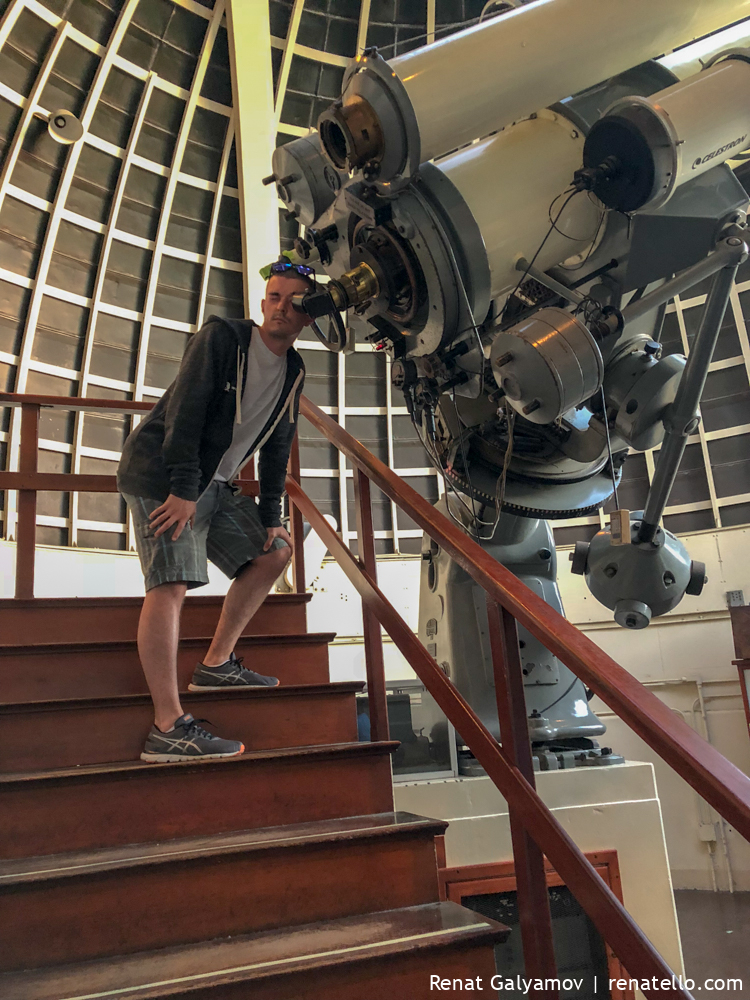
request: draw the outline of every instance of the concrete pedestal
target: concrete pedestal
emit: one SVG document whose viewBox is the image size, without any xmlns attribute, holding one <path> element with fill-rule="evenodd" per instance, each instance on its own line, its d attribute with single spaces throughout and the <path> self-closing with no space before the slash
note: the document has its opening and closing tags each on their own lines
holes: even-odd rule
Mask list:
<svg viewBox="0 0 750 1000">
<path fill-rule="evenodd" d="M 611 767 L 581 768 L 536 774 L 537 791 L 558 820 L 584 852 L 617 851 L 625 907 L 676 973 L 683 973 L 682 955 L 661 813 L 652 764 L 628 762 Z M 398 783 L 394 786 L 396 809 L 449 821 L 445 840 L 447 868 L 512 860 L 508 805 L 488 777 Z"/>
</svg>

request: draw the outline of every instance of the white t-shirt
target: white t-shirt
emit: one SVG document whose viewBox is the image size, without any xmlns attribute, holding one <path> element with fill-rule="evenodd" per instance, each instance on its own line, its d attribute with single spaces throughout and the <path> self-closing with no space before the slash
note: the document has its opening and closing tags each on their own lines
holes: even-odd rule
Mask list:
<svg viewBox="0 0 750 1000">
<path fill-rule="evenodd" d="M 263 341 L 259 331 L 256 327 L 250 339 L 247 360 L 247 376 L 241 403 L 241 421 L 234 424 L 232 442 L 219 463 L 214 478 L 223 481 L 231 481 L 250 448 L 261 433 L 271 414 L 282 392 L 286 375 L 287 364 L 286 353 L 279 357 L 269 350 Z"/>
</svg>

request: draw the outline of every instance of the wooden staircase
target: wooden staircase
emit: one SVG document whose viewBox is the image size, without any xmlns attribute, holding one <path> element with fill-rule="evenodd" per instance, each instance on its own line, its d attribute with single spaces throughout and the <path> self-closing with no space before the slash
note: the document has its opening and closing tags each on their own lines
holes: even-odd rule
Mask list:
<svg viewBox="0 0 750 1000">
<path fill-rule="evenodd" d="M 305 608 L 309 595 L 271 595 L 236 648 L 255 669 L 281 678 L 279 689 L 184 694 L 184 707 L 198 717 L 208 716 L 216 733 L 243 740 L 248 751 L 240 758 L 181 764 L 150 765 L 138 759 L 152 714 L 134 643 L 140 599 L 66 599 L 0 600 L 0 947 L 0 996 L 5 1000 L 69 1000 L 92 997 L 287 1000 L 417 1000 L 432 994 L 429 977 L 489 979 L 495 972 L 493 945 L 507 938 L 508 929 L 439 898 L 434 842 L 446 823 L 393 811 L 390 757 L 397 742 L 357 743 L 355 699 L 361 683 L 329 683 L 327 647 L 333 635 L 306 633 Z M 218 619 L 221 598 L 189 597 L 185 604 L 179 665 L 180 687 L 183 691 Z"/>
</svg>

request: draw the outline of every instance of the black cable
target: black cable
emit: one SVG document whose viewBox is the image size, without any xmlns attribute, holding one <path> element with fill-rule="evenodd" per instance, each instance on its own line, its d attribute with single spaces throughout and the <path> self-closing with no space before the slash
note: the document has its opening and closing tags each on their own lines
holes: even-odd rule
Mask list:
<svg viewBox="0 0 750 1000">
<path fill-rule="evenodd" d="M 550 217 L 551 225 L 527 267 L 512 292 L 507 298 L 500 316 L 501 323 L 511 300 L 528 276 L 529 272 L 534 265 L 541 252 L 552 233 L 556 230 L 557 224 L 565 209 L 574 196 L 580 192 L 576 189 L 567 189 L 555 198 L 549 207 L 548 212 Z M 472 528 L 475 537 L 480 538 L 480 524 L 493 527 L 493 534 L 502 508 L 502 501 L 499 503 L 495 519 L 494 526 L 488 522 L 480 521 L 476 511 L 476 500 L 470 476 L 467 458 L 464 444 L 463 433 L 459 433 L 459 442 L 464 470 L 469 488 L 472 507 L 470 512 L 467 504 L 459 496 L 453 486 L 454 492 L 464 508 L 469 513 L 473 521 Z M 447 479 L 436 449 L 433 453 L 428 448 L 413 414 L 412 419 L 419 438 L 423 446 L 437 466 L 442 474 L 447 496 Z M 508 443 L 502 476 L 502 495 L 504 500 L 505 484 L 507 473 L 507 468 L 512 451 L 512 435 Z M 454 259 L 457 280 L 462 286 L 470 316 L 472 313 L 468 299 L 457 264 Z M 567 197 L 556 216 L 552 219 L 552 211 L 556 202 L 567 193 Z M 462 426 L 455 399 L 455 388 L 452 392 L 452 400 L 459 428 Z M 470 329 L 474 330 L 479 340 L 480 348 L 482 347 L 478 327 L 475 321 Z M 594 236 L 595 241 L 602 223 L 603 214 Z M 447 505 L 450 513 L 450 505 L 448 501 Z M 497 501 L 497 490 L 496 492 L 496 503 Z M 561 233 L 562 235 L 567 236 L 567 234 Z"/>
<path fill-rule="evenodd" d="M 473 514 L 452 483 L 449 484 L 441 459 L 437 452 L 437 442 L 433 440 L 434 449 L 429 449 L 417 422 L 413 406 L 410 415 L 419 440 L 428 456 L 441 476 L 446 496 L 446 508 L 451 518 L 462 530 L 466 530 L 466 526 L 457 519 L 450 508 L 450 491 L 452 490 L 456 498 L 464 508 L 469 518 L 474 518 Z M 477 538 L 477 531 L 473 529 Z"/>
<path fill-rule="evenodd" d="M 508 296 L 502 310 L 500 317 L 501 323 L 511 300 L 516 294 L 528 276 L 529 272 L 534 265 L 542 250 L 552 233 L 563 212 L 572 198 L 580 192 L 574 189 L 568 189 L 552 201 L 550 207 L 550 215 L 552 206 L 563 195 L 568 193 L 568 196 L 562 205 L 545 236 L 539 246 L 532 259 L 513 290 Z"/>
<path fill-rule="evenodd" d="M 484 536 L 481 540 L 491 540 L 494 536 L 501 515 L 504 502 L 509 465 L 513 454 L 514 446 L 515 411 L 508 403 L 506 413 L 506 418 L 508 430 L 508 437 L 502 469 L 497 481 L 495 493 L 495 518 L 489 536 Z"/>
<path fill-rule="evenodd" d="M 565 238 L 573 242 L 582 242 L 588 238 L 586 236 L 579 238 L 568 234 L 558 227 L 557 223 L 561 213 L 553 220 L 552 217 L 552 213 L 555 203 L 567 192 L 562 192 L 553 200 L 548 209 L 548 219 L 554 231 L 555 231 Z M 594 239 L 596 238 L 596 233 L 598 233 L 598 227 L 595 232 Z"/>
<path fill-rule="evenodd" d="M 550 236 L 555 229 L 558 221 L 571 199 L 580 192 L 575 189 L 568 189 L 555 198 L 550 205 L 548 212 L 551 222 L 551 226 L 539 246 L 526 270 L 519 280 L 512 293 L 507 298 L 500 316 L 501 323 L 511 299 L 522 285 Z M 459 442 L 466 479 L 469 487 L 472 506 L 473 532 L 477 538 L 481 538 L 480 527 L 480 520 L 476 512 L 474 492 L 464 447 L 463 434 L 459 434 Z M 502 475 L 499 479 L 502 483 L 502 497 L 504 497 L 507 469 L 512 452 L 512 431 L 508 442 Z M 492 527 L 494 535 L 502 508 L 502 499 L 496 508 L 494 526 L 488 522 L 481 521 L 482 526 Z M 566 194 L 568 195 L 554 219 L 550 218 L 555 203 Z M 457 421 L 460 428 L 461 424 L 455 400 L 455 388 L 451 394 Z M 460 283 L 461 277 L 456 264 L 457 278 Z M 479 338 L 479 332 L 475 323 L 473 327 Z M 467 504 L 463 503 L 464 507 L 468 510 Z M 496 504 L 498 498 L 496 489 Z M 417 429 L 420 439 L 421 435 Z"/>
<path fill-rule="evenodd" d="M 591 323 L 601 318 L 603 310 L 603 304 L 590 296 L 586 296 L 578 305 L 574 311 L 574 315 L 582 314 L 585 326 L 590 326 Z"/>
<path fill-rule="evenodd" d="M 600 390 L 602 405 L 602 416 L 605 428 L 610 470 L 616 509 L 620 509 L 616 479 L 615 471 L 613 466 L 611 442 L 606 407 L 606 402 L 603 384 Z"/>
<path fill-rule="evenodd" d="M 565 691 L 555 700 L 543 709 L 541 710 L 537 710 L 539 715 L 542 715 L 562 700 L 572 689 L 580 678 L 575 677 L 571 683 Z"/>
<path fill-rule="evenodd" d="M 481 18 L 477 17 L 460 22 L 455 22 L 435 27 L 434 32 L 425 32 L 419 35 L 404 39 L 403 42 L 396 41 L 384 46 L 378 46 L 378 52 L 381 53 L 389 49 L 396 49 L 399 44 L 412 44 L 426 38 L 431 34 L 438 35 L 438 33 L 454 30 L 459 30 L 470 27 L 481 22 Z M 393 56 L 398 55 L 394 50 Z"/>
<path fill-rule="evenodd" d="M 468 463 L 464 446 L 464 436 L 462 431 L 459 436 L 459 443 L 461 450 L 462 460 L 466 477 L 470 490 L 470 494 L 474 534 L 479 538 L 479 526 L 473 487 L 471 482 Z M 457 407 L 454 388 L 451 395 L 457 423 L 461 429 L 462 424 Z"/>
<path fill-rule="evenodd" d="M 606 209 L 601 212 L 599 221 L 590 246 L 584 259 L 579 264 L 572 267 L 566 267 L 563 265 L 559 265 L 567 272 L 575 272 L 581 270 L 586 264 L 597 246 L 597 242 L 601 229 L 603 223 L 606 216 Z"/>
</svg>

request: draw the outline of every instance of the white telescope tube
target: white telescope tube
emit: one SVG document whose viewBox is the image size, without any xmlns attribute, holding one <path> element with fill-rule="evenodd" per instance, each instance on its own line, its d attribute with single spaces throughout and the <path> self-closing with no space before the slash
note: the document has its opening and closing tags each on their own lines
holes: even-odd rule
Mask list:
<svg viewBox="0 0 750 1000">
<path fill-rule="evenodd" d="M 654 96 L 650 100 L 668 119 L 673 131 L 678 158 L 674 187 L 721 163 L 747 148 L 750 143 L 750 63 L 732 57 Z"/>
<path fill-rule="evenodd" d="M 750 15 L 750 0 L 539 0 L 526 6 L 389 61 L 389 65 L 404 86 L 415 114 L 421 143 L 421 162 L 434 158 L 623 71 Z"/>
<path fill-rule="evenodd" d="M 584 147 L 584 165 L 598 174 L 593 191 L 609 207 L 623 211 L 654 210 L 667 202 L 680 185 L 735 156 L 750 146 L 750 53 L 720 59 L 713 66 L 647 98 L 632 96 L 616 101 L 591 128 Z"/>
<path fill-rule="evenodd" d="M 550 229 L 550 214 L 553 220 L 564 204 L 573 174 L 581 162 L 584 139 L 576 127 L 562 116 L 545 110 L 535 118 L 523 121 L 481 142 L 470 145 L 439 161 L 436 165 L 458 189 L 479 227 L 487 255 L 491 279 L 491 297 L 495 298 L 515 287 L 521 276 L 515 264 L 523 256 L 530 262 Z M 573 195 L 535 260 L 535 267 L 545 270 L 587 250 L 597 234 L 603 211 L 584 192 Z"/>
<path fill-rule="evenodd" d="M 748 19 L 682 48 L 659 59 L 658 62 L 673 73 L 679 81 L 701 72 L 713 58 L 730 49 L 750 49 L 750 19 Z"/>
</svg>

